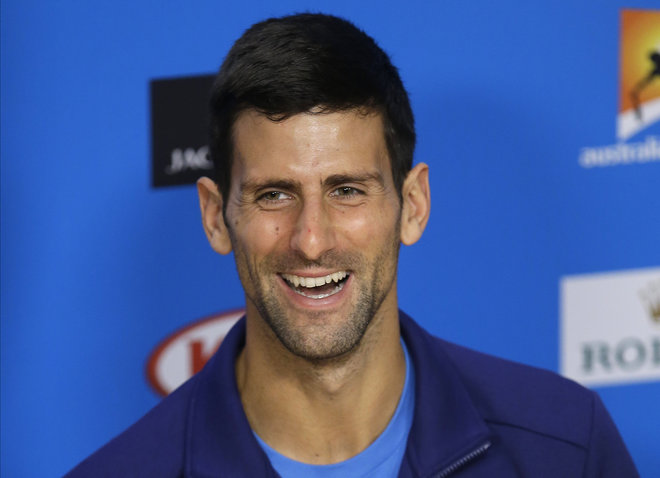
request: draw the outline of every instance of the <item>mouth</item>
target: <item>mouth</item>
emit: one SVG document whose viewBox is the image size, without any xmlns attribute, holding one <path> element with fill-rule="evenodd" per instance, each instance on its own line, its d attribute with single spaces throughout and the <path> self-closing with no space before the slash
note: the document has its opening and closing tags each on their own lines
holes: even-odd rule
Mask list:
<svg viewBox="0 0 660 478">
<path fill-rule="evenodd" d="M 311 299 L 323 299 L 336 294 L 342 290 L 350 275 L 347 271 L 339 271 L 324 276 L 314 277 L 305 277 L 292 274 L 281 274 L 281 276 L 289 287 L 298 294 Z"/>
</svg>

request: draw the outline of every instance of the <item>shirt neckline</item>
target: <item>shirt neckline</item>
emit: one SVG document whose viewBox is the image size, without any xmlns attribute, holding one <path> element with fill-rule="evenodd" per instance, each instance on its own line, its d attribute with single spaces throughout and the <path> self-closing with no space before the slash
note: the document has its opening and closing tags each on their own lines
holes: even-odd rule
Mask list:
<svg viewBox="0 0 660 478">
<path fill-rule="evenodd" d="M 406 442 L 414 418 L 415 386 L 414 368 L 405 342 L 401 338 L 401 343 L 404 353 L 406 368 L 404 384 L 400 398 L 394 413 L 388 424 L 381 434 L 365 450 L 350 458 L 338 463 L 322 465 L 316 465 L 299 462 L 279 453 L 262 440 L 257 434 L 253 432 L 254 436 L 276 470 L 286 469 L 298 476 L 321 477 L 331 473 L 335 476 L 369 476 L 370 472 L 392 457 L 392 454 Z"/>
</svg>

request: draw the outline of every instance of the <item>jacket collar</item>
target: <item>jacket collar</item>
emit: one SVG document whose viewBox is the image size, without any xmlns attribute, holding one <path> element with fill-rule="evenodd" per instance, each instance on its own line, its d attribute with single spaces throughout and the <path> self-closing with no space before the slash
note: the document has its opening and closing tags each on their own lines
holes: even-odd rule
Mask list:
<svg viewBox="0 0 660 478">
<path fill-rule="evenodd" d="M 417 477 L 442 470 L 488 439 L 489 430 L 477 411 L 454 366 L 441 348 L 438 340 L 430 335 L 405 314 L 400 312 L 401 333 L 411 355 L 416 374 L 415 413 L 402 469 L 409 469 Z M 185 473 L 191 477 L 246 476 L 277 477 L 277 475 L 254 437 L 242 407 L 236 383 L 234 363 L 245 342 L 245 317 L 236 324 L 225 338 L 221 346 L 197 377 L 188 412 L 185 441 Z"/>
<path fill-rule="evenodd" d="M 425 476 L 444 470 L 480 446 L 490 441 L 490 430 L 478 412 L 455 367 L 441 346 L 442 342 L 428 333 L 404 313 L 400 312 L 401 334 L 409 349 L 415 369 L 416 378 L 415 403 L 415 413 L 402 469 L 409 465 L 415 476 Z"/>
<path fill-rule="evenodd" d="M 243 317 L 233 327 L 223 341 L 221 346 L 198 375 L 196 386 L 192 393 L 185 436 L 185 476 L 198 478 L 247 476 L 264 477 L 277 476 L 254 436 L 244 413 L 236 383 L 234 363 L 245 343 L 245 318 Z"/>
</svg>

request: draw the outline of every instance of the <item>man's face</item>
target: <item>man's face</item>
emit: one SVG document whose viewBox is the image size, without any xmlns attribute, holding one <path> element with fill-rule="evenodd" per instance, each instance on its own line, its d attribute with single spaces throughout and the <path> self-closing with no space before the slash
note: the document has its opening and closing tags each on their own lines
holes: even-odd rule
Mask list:
<svg viewBox="0 0 660 478">
<path fill-rule="evenodd" d="M 385 308 L 396 310 L 396 270 L 400 237 L 401 208 L 393 182 L 380 116 L 353 111 L 318 114 L 299 114 L 280 122 L 274 122 L 253 111 L 246 111 L 239 116 L 234 126 L 234 162 L 225 218 L 235 256 L 238 272 L 246 294 L 248 320 L 256 319 L 262 327 L 265 323 L 289 351 L 301 357 L 317 360 L 337 357 L 354 349 L 360 342 L 372 320 Z"/>
</svg>

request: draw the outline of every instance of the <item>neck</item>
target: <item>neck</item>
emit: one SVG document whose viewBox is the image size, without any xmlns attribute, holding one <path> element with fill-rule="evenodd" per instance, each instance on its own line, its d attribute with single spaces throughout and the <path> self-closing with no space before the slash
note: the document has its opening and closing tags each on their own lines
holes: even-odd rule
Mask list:
<svg viewBox="0 0 660 478">
<path fill-rule="evenodd" d="M 396 303 L 389 307 L 384 302 L 358 346 L 342 356 L 326 360 L 311 361 L 294 355 L 287 350 L 257 315 L 251 315 L 248 307 L 246 344 L 236 363 L 236 374 L 238 387 L 245 412 L 252 429 L 270 446 L 280 453 L 297 461 L 314 464 L 324 464 L 340 462 L 358 454 L 376 439 L 388 424 L 397 407 L 405 379 L 405 358 L 401 347 Z"/>
</svg>

